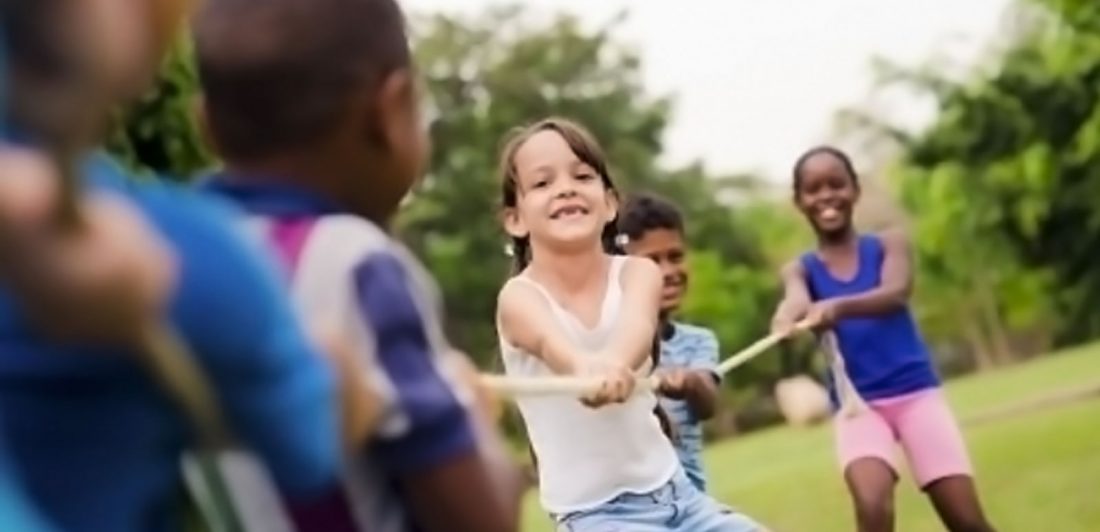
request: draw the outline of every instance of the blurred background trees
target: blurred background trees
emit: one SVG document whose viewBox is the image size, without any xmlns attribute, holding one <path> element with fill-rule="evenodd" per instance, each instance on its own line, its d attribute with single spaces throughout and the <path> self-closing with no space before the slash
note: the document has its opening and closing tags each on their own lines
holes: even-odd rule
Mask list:
<svg viewBox="0 0 1100 532">
<path fill-rule="evenodd" d="M 939 116 L 923 131 L 907 131 L 879 120 L 871 109 L 849 109 L 841 115 L 848 131 L 885 148 L 857 154 L 868 188 L 860 215 L 866 229 L 902 223 L 913 232 L 918 270 L 915 310 L 946 374 L 977 371 L 1100 336 L 1100 271 L 1093 263 L 1094 250 L 1100 250 L 1100 5 L 1090 1 L 1020 0 L 1005 21 L 1006 41 L 968 76 L 948 76 L 934 65 L 881 65 L 883 86 L 922 91 L 937 100 Z M 429 172 L 399 217 L 396 230 L 436 275 L 446 299 L 450 335 L 486 369 L 495 368 L 494 298 L 510 267 L 497 217 L 498 194 L 497 153 L 501 138 L 513 127 L 554 113 L 587 125 L 604 144 L 620 189 L 656 191 L 678 202 L 686 215 L 691 248 L 691 289 L 682 318 L 714 329 L 728 354 L 764 335 L 779 292 L 777 268 L 812 244 L 811 236 L 790 205 L 788 176 L 714 175 L 700 163 L 669 167 L 659 164 L 663 134 L 674 112 L 672 95 L 651 94 L 641 81 L 642 57 L 616 40 L 617 19 L 601 28 L 587 29 L 567 13 L 549 20 L 529 18 L 521 7 L 503 6 L 475 16 L 433 14 L 411 17 L 415 50 L 431 110 L 434 149 Z M 121 116 L 109 148 L 129 164 L 171 179 L 184 179 L 215 164 L 194 125 L 196 78 L 188 45 L 182 41 L 162 72 L 158 90 Z M 733 374 L 726 385 L 731 407 L 720 428 L 731 429 L 736 415 L 746 428 L 776 420 L 771 390 L 780 377 L 816 371 L 819 361 L 805 342 L 787 346 Z"/>
</svg>

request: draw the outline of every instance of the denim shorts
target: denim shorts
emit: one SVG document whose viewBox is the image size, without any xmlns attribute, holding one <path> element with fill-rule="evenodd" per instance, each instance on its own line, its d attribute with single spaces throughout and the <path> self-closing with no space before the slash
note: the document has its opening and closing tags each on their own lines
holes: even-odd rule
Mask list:
<svg viewBox="0 0 1100 532">
<path fill-rule="evenodd" d="M 760 532 L 767 530 L 750 518 L 719 503 L 696 488 L 681 470 L 670 481 L 654 491 L 643 494 L 623 494 L 595 508 L 559 515 L 552 515 L 558 532 Z"/>
</svg>

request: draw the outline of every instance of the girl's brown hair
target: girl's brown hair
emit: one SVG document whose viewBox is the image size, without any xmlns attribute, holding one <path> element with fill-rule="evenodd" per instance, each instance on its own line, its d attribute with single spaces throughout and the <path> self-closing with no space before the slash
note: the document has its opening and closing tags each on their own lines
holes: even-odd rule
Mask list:
<svg viewBox="0 0 1100 532">
<path fill-rule="evenodd" d="M 610 174 L 603 150 L 590 132 L 582 126 L 567 119 L 556 117 L 550 117 L 525 127 L 514 130 L 506 139 L 501 153 L 500 164 L 502 208 L 516 208 L 519 192 L 518 177 L 514 162 L 516 154 L 526 141 L 536 134 L 543 131 L 553 131 L 561 136 L 578 159 L 595 170 L 606 188 L 611 194 L 619 194 Z M 511 237 L 511 250 L 513 258 L 513 274 L 519 274 L 531 261 L 531 253 L 529 237 Z M 604 249 L 609 253 L 621 255 L 622 251 L 616 243 L 617 231 L 617 217 L 605 225 L 601 237 Z"/>
</svg>

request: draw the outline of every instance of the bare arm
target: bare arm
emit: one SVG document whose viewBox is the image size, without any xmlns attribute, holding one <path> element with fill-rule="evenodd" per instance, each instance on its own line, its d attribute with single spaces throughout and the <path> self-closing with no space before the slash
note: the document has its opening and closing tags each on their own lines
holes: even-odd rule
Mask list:
<svg viewBox="0 0 1100 532">
<path fill-rule="evenodd" d="M 80 198 L 77 207 L 82 224 L 81 228 L 70 228 L 58 223 L 55 207 L 60 200 L 59 178 L 49 160 L 34 150 L 4 146 L 0 150 L 0 284 L 14 296 L 39 330 L 57 339 L 88 341 L 132 342 L 141 335 L 150 318 L 163 314 L 174 290 L 178 271 L 175 251 L 138 208 L 124 198 L 103 194 L 89 194 Z"/>
<path fill-rule="evenodd" d="M 435 467 L 402 476 L 401 483 L 410 504 L 410 513 L 421 527 L 428 532 L 514 532 L 518 530 L 518 499 L 514 504 L 498 500 L 490 490 L 479 489 L 493 484 L 486 463 L 475 449 L 467 454 L 453 458 Z"/>
<path fill-rule="evenodd" d="M 501 290 L 498 300 L 498 320 L 502 335 L 506 341 L 518 348 L 539 358 L 554 371 L 561 374 L 573 374 L 579 372 L 582 365 L 575 348 L 553 316 L 546 300 L 535 288 L 513 278 Z"/>
<path fill-rule="evenodd" d="M 715 414 L 718 397 L 718 388 L 714 373 L 704 370 L 692 370 L 685 375 L 685 398 L 696 419 L 702 421 L 710 419 Z"/>
<path fill-rule="evenodd" d="M 663 280 L 658 266 L 651 260 L 633 257 L 628 257 L 622 271 L 621 279 L 623 295 L 620 318 L 605 350 L 628 367 L 636 370 L 649 361 L 659 321 L 660 301 Z"/>
<path fill-rule="evenodd" d="M 877 288 L 860 294 L 840 297 L 833 300 L 837 319 L 848 317 L 884 314 L 900 309 L 906 305 L 911 292 L 913 278 L 911 262 L 912 253 L 908 238 L 902 231 L 894 230 L 881 233 L 884 254 L 880 284 Z"/>
<path fill-rule="evenodd" d="M 773 329 L 779 326 L 787 326 L 804 317 L 813 301 L 805 281 L 805 273 L 802 263 L 796 259 L 791 261 L 784 265 L 780 272 L 784 290 L 784 295 L 773 316 Z"/>
</svg>

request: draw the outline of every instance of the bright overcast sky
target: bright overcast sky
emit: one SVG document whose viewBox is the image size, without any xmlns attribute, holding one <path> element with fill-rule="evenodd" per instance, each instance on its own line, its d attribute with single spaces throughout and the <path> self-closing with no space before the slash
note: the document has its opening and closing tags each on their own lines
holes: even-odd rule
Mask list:
<svg viewBox="0 0 1100 532">
<path fill-rule="evenodd" d="M 794 158 L 808 145 L 828 141 L 834 112 L 866 98 L 872 85 L 871 59 L 877 55 L 908 65 L 918 64 L 933 54 L 948 54 L 954 61 L 969 62 L 994 35 L 1009 0 L 521 0 L 544 13 L 567 9 L 595 27 L 628 5 L 630 16 L 618 36 L 641 51 L 647 86 L 657 94 L 671 94 L 675 100 L 674 117 L 666 139 L 666 161 L 675 164 L 701 158 L 711 170 L 725 172 L 755 170 L 782 180 Z M 920 124 L 932 115 L 928 103 L 915 97 L 892 95 L 887 101 L 890 115 L 903 123 Z M 477 11 L 500 0 L 403 0 L 406 10 L 419 12 L 441 10 Z"/>
</svg>

